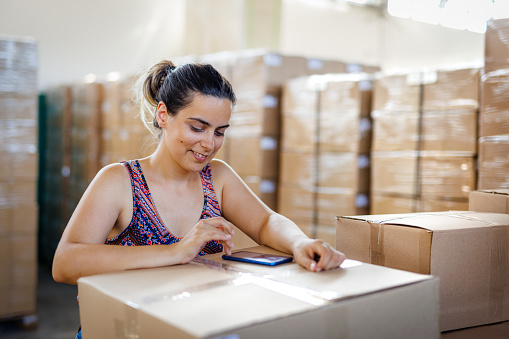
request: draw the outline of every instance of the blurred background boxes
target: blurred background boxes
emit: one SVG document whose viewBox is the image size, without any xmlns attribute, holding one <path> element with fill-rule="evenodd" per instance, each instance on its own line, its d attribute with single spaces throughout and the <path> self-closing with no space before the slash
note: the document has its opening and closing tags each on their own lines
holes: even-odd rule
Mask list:
<svg viewBox="0 0 509 339">
<path fill-rule="evenodd" d="M 15 317 L 31 317 L 35 321 L 37 313 L 36 297 L 37 275 L 37 245 L 38 221 L 37 190 L 38 168 L 38 133 L 37 94 L 38 44 L 32 39 L 10 38 L 4 37 L 0 41 L 0 249 L 0 319 L 7 319 Z"/>
</svg>

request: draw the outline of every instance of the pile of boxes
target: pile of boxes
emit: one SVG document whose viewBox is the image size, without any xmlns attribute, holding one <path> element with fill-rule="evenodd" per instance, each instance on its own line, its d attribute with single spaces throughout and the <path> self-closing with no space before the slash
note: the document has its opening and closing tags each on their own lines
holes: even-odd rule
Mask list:
<svg viewBox="0 0 509 339">
<path fill-rule="evenodd" d="M 227 132 L 227 138 L 219 157 L 229 163 L 232 167 L 248 185 L 270 208 L 277 210 L 278 193 L 281 126 L 281 98 L 283 85 L 292 78 L 314 74 L 335 73 L 343 73 L 349 70 L 361 71 L 362 70 L 373 71 L 377 69 L 365 66 L 349 64 L 338 61 L 315 59 L 269 52 L 265 50 L 249 50 L 240 52 L 216 54 L 202 57 L 204 61 L 212 60 L 219 65 L 219 69 L 231 82 L 237 97 L 238 101 L 230 122 L 231 126 Z"/>
<path fill-rule="evenodd" d="M 401 74 L 379 74 L 374 86 L 373 113 L 372 175 L 371 188 L 372 199 L 371 213 L 400 213 L 424 211 L 436 211 L 453 209 L 466 210 L 468 203 L 468 193 L 476 188 L 476 176 L 475 157 L 477 153 L 477 113 L 479 105 L 480 68 L 458 69 L 426 71 Z"/>
<path fill-rule="evenodd" d="M 37 92 L 38 46 L 32 39 L 1 37 L 0 42 L 0 206 L 0 319 L 16 317 L 23 317 L 26 323 L 37 321 L 36 313 L 37 259 L 37 183 L 38 137 Z"/>
<path fill-rule="evenodd" d="M 490 20 L 487 26 L 485 46 L 485 66 L 481 84 L 482 94 L 479 122 L 479 180 L 478 189 L 509 188 L 509 102 L 508 98 L 509 92 L 509 19 Z"/>
<path fill-rule="evenodd" d="M 283 93 L 282 125 L 278 203 L 278 211 L 295 222 L 309 235 L 320 238 L 334 244 L 335 234 L 334 216 L 338 214 L 366 214 L 369 210 L 369 154 L 371 131 L 370 111 L 372 88 L 372 76 L 365 73 L 358 74 L 335 74 L 315 75 L 291 80 L 285 85 Z"/>
</svg>

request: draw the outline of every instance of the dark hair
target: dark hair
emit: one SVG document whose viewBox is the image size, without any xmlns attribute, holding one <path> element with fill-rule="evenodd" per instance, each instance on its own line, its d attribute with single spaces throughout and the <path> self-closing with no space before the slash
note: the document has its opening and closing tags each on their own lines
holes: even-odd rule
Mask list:
<svg viewBox="0 0 509 339">
<path fill-rule="evenodd" d="M 154 114 L 158 104 L 161 101 L 165 104 L 170 115 L 175 115 L 190 104 L 196 94 L 201 94 L 222 99 L 228 99 L 234 106 L 236 102 L 236 98 L 231 85 L 213 66 L 206 64 L 189 63 L 176 67 L 171 61 L 165 60 L 154 65 L 143 75 L 138 79 L 137 100 L 141 108 L 141 118 L 146 127 L 151 129 L 148 122 L 152 120 L 153 127 L 160 131 L 160 128 Z"/>
</svg>

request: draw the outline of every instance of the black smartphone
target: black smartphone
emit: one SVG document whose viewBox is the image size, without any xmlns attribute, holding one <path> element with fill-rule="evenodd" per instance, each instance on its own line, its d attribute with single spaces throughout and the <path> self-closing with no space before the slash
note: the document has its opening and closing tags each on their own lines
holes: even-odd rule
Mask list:
<svg viewBox="0 0 509 339">
<path fill-rule="evenodd" d="M 294 259 L 287 256 L 259 253 L 247 251 L 239 251 L 233 253 L 230 255 L 223 254 L 222 258 L 226 260 L 230 260 L 243 262 L 257 264 L 272 266 L 290 262 Z"/>
</svg>

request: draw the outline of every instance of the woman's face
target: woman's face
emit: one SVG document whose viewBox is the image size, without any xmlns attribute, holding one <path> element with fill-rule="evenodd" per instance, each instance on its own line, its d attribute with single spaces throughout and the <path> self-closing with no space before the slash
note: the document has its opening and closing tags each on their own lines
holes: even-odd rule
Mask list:
<svg viewBox="0 0 509 339">
<path fill-rule="evenodd" d="M 164 131 L 161 142 L 165 142 L 172 156 L 183 168 L 193 171 L 199 171 L 208 163 L 212 160 L 223 144 L 225 131 L 229 127 L 229 123 L 232 112 L 231 103 L 228 99 L 221 99 L 200 94 L 196 94 L 190 105 L 183 109 L 175 116 L 171 116 L 166 113 L 160 114 L 158 109 L 158 120 Z M 161 119 L 164 119 L 162 126 Z"/>
</svg>

